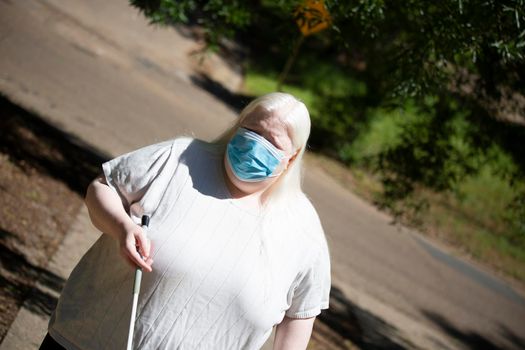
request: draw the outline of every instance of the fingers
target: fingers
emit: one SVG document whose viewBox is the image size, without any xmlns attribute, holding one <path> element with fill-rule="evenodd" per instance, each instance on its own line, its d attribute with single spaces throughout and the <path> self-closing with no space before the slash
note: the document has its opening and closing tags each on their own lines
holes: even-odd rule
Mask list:
<svg viewBox="0 0 525 350">
<path fill-rule="evenodd" d="M 138 230 L 135 234 L 135 239 L 137 244 L 137 248 L 142 256 L 146 258 L 150 256 L 150 240 L 147 238 L 142 230 Z"/>
<path fill-rule="evenodd" d="M 138 267 L 137 263 L 135 263 L 135 260 L 126 253 L 128 252 L 124 249 L 123 249 L 121 254 L 126 263 L 132 268 L 134 269 Z M 146 270 L 149 272 L 153 271 L 152 270 L 151 266 L 153 263 L 153 259 L 151 258 L 149 258 L 145 260 L 145 263 L 151 268 Z"/>
<path fill-rule="evenodd" d="M 152 271 L 151 266 L 148 265 L 144 259 L 140 256 L 138 251 L 137 250 L 135 242 L 135 240 L 132 236 L 133 239 L 126 242 L 126 251 L 128 255 L 129 258 L 139 267 L 149 272 L 151 272 Z"/>
<path fill-rule="evenodd" d="M 151 257 L 147 257 L 149 258 L 145 259 L 145 263 L 151 268 L 152 263 L 153 265 L 153 259 Z M 151 273 L 151 270 L 150 271 Z"/>
<path fill-rule="evenodd" d="M 151 266 L 154 261 L 149 257 L 151 246 L 150 240 L 146 237 L 141 228 L 137 226 L 134 230 L 126 233 L 121 242 L 121 254 L 127 262 L 131 264 L 134 268 L 139 267 L 146 271 L 151 272 L 152 270 Z"/>
</svg>

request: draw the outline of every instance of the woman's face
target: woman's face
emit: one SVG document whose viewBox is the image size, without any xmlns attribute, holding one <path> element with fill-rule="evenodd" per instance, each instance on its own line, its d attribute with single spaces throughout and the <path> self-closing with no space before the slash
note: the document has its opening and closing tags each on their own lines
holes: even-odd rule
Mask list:
<svg viewBox="0 0 525 350">
<path fill-rule="evenodd" d="M 241 123 L 240 127 L 253 131 L 263 137 L 284 153 L 285 157 L 274 172 L 277 173 L 288 167 L 290 162 L 295 158 L 295 154 L 289 132 L 288 126 L 279 116 L 274 113 L 269 113 L 265 110 L 261 108 L 256 108 L 253 112 L 248 115 Z M 248 182 L 240 180 L 233 174 L 231 169 L 226 160 L 226 154 L 224 160 L 227 177 L 231 183 L 240 191 L 244 194 L 251 194 L 257 192 L 263 191 L 273 184 L 280 177 L 271 177 L 259 182 Z"/>
</svg>

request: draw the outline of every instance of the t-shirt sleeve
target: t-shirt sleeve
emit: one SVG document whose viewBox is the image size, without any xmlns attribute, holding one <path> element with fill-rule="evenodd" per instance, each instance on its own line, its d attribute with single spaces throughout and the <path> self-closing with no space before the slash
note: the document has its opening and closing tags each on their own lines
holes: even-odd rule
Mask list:
<svg viewBox="0 0 525 350">
<path fill-rule="evenodd" d="M 117 157 L 102 164 L 103 173 L 108 184 L 111 188 L 117 192 L 127 210 L 134 204 L 142 200 L 147 192 L 149 197 L 157 197 L 161 195 L 169 182 L 173 174 L 172 163 L 177 162 L 173 155 L 174 141 L 170 140 L 144 147 Z"/>
<path fill-rule="evenodd" d="M 286 316 L 292 318 L 307 318 L 319 315 L 323 309 L 329 309 L 329 296 L 331 287 L 330 262 L 328 247 L 324 239 L 323 243 L 315 259 L 314 258 L 308 269 L 299 275 L 298 280 L 293 290 L 292 297 L 291 306 L 285 313 Z"/>
</svg>

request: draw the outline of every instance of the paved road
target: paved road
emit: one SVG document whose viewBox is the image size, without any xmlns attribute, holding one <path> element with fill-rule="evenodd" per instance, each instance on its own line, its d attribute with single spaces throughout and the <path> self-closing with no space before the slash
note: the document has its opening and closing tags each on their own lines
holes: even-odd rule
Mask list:
<svg viewBox="0 0 525 350">
<path fill-rule="evenodd" d="M 172 29 L 154 29 L 145 25 L 145 20 L 127 5 L 127 1 L 79 0 L 22 1 L 0 1 L 0 92 L 15 102 L 41 115 L 51 123 L 79 137 L 94 147 L 108 154 L 116 155 L 146 144 L 166 139 L 181 133 L 192 134 L 209 140 L 235 118 L 235 114 L 217 99 L 191 83 L 190 77 L 195 63 L 187 55 L 196 45 L 191 39 Z M 525 300 L 500 280 L 470 264 L 453 257 L 435 244 L 406 229 L 398 229 L 390 225 L 388 217 L 340 186 L 321 169 L 309 165 L 306 175 L 306 190 L 318 209 L 328 236 L 332 257 L 333 270 L 331 309 L 326 322 L 342 317 L 357 319 L 364 334 L 363 344 L 386 347 L 441 348 L 525 348 Z M 212 70 L 228 84 L 240 77 L 214 57 Z"/>
</svg>

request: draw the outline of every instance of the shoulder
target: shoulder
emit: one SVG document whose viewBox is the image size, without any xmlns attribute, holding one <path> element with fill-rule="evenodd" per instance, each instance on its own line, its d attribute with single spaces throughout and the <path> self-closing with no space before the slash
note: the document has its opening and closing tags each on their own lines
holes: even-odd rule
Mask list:
<svg viewBox="0 0 525 350">
<path fill-rule="evenodd" d="M 299 201 L 302 212 L 302 214 L 299 218 L 299 226 L 303 237 L 310 242 L 309 246 L 311 262 L 322 266 L 329 265 L 330 255 L 329 247 L 325 230 L 323 228 L 321 220 L 315 207 L 309 198 L 302 192 Z"/>
<path fill-rule="evenodd" d="M 178 150 L 180 152 L 187 148 L 191 143 L 193 139 L 189 137 L 176 137 L 176 138 L 159 141 L 154 143 L 148 144 L 123 155 L 143 156 L 150 157 L 157 155 L 168 154 Z"/>
<path fill-rule="evenodd" d="M 152 144 L 143 148 L 143 150 L 149 150 L 146 153 L 158 155 L 163 155 L 174 161 L 177 161 L 190 158 L 199 157 L 203 155 L 203 153 L 211 153 L 208 151 L 212 148 L 211 144 L 196 138 L 188 136 L 179 136 L 174 138 Z"/>
<path fill-rule="evenodd" d="M 166 142 L 173 150 L 177 150 L 181 152 L 185 150 L 193 143 L 198 139 L 195 139 L 195 138 L 187 136 L 178 136 Z"/>
<path fill-rule="evenodd" d="M 289 211 L 291 215 L 288 221 L 291 226 L 287 226 L 293 231 L 294 248 L 299 259 L 297 274 L 303 276 L 310 271 L 315 271 L 320 274 L 326 274 L 326 271 L 330 269 L 330 252 L 327 238 L 317 211 L 311 200 L 302 192 L 294 201 L 293 209 Z"/>
<path fill-rule="evenodd" d="M 297 235 L 307 246 L 305 248 L 312 252 L 315 256 L 323 251 L 328 252 L 328 246 L 325 232 L 322 225 L 321 220 L 315 207 L 309 198 L 304 193 L 300 193 L 294 200 L 294 204 L 289 211 L 290 215 L 289 219 L 292 224 Z"/>
<path fill-rule="evenodd" d="M 203 148 L 202 146 L 205 142 L 192 137 L 181 136 L 153 143 L 152 143 L 117 157 L 112 162 L 116 163 L 133 164 L 135 168 L 140 167 L 145 169 L 149 169 L 155 164 L 163 167 L 170 164 L 175 165 L 186 158 L 198 158 L 202 153 Z"/>
<path fill-rule="evenodd" d="M 321 221 L 317 211 L 313 204 L 307 196 L 302 192 L 301 194 L 297 195 L 295 202 L 293 215 L 298 218 L 297 223 L 300 227 L 314 239 L 319 239 L 324 237 L 324 231 L 322 227 Z"/>
<path fill-rule="evenodd" d="M 179 153 L 185 153 L 185 155 L 189 156 L 197 154 L 201 155 L 204 153 L 209 154 L 210 156 L 222 154 L 222 150 L 221 145 L 205 141 L 197 138 L 186 136 L 181 136 L 175 138 L 171 140 L 173 150 Z"/>
</svg>

